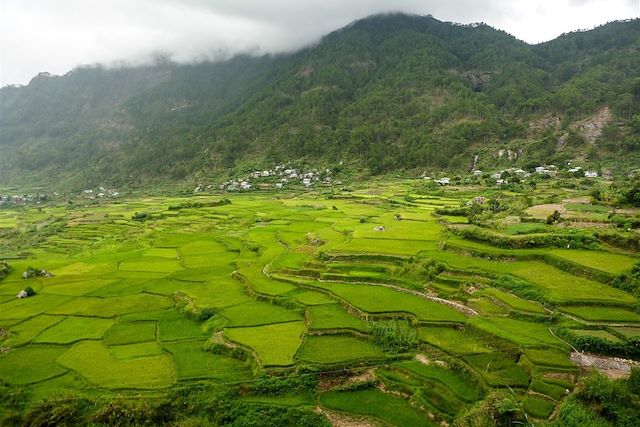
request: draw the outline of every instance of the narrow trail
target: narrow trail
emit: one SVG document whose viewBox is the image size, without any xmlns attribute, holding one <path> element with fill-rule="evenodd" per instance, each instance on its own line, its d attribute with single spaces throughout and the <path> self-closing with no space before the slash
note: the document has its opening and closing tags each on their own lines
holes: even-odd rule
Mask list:
<svg viewBox="0 0 640 427">
<path fill-rule="evenodd" d="M 575 321 L 583 324 L 589 326 L 594 326 L 617 327 L 640 327 L 640 323 L 628 322 L 617 323 L 613 322 L 597 322 L 589 321 L 582 319 L 578 317 L 565 312 L 562 312 L 563 315 Z"/>
</svg>

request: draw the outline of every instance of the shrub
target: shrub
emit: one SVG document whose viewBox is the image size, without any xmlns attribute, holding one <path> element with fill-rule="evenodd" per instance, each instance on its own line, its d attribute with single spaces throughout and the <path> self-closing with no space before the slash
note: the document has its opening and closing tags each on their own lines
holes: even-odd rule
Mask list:
<svg viewBox="0 0 640 427">
<path fill-rule="evenodd" d="M 254 394 L 263 395 L 273 395 L 296 394 L 300 394 L 307 391 L 314 391 L 317 385 L 317 380 L 315 374 L 307 373 L 295 373 L 286 376 L 268 375 L 264 375 L 256 379 L 251 386 L 251 390 Z"/>
<path fill-rule="evenodd" d="M 369 323 L 370 333 L 374 342 L 387 351 L 395 353 L 407 352 L 416 347 L 418 342 L 417 332 L 407 321 L 392 320 L 387 321 L 375 321 Z"/>
</svg>

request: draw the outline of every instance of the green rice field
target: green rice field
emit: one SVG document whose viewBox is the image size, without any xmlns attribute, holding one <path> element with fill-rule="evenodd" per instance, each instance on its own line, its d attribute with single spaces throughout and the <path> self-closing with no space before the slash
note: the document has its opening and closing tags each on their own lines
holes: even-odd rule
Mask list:
<svg viewBox="0 0 640 427">
<path fill-rule="evenodd" d="M 459 236 L 454 227 L 467 226 L 465 216 L 437 214 L 438 209 L 463 206 L 470 193 L 426 197 L 414 194 L 411 182 L 400 181 L 379 191 L 363 187 L 342 198 L 311 193 L 289 193 L 277 198 L 268 193 L 210 195 L 134 196 L 121 200 L 62 206 L 50 204 L 0 212 L 0 260 L 7 259 L 10 270 L 0 283 L 0 392 L 24 394 L 24 411 L 65 394 L 108 399 L 157 399 L 182 390 L 226 390 L 247 408 L 281 408 L 325 414 L 327 422 L 340 419 L 379 425 L 448 425 L 497 391 L 511 393 L 522 413 L 536 420 L 548 420 L 575 384 L 581 371 L 570 359 L 572 340 L 586 336 L 623 347 L 640 337 L 640 314 L 635 293 L 613 283 L 615 276 L 629 272 L 637 260 L 634 253 L 601 245 L 591 248 L 569 249 L 552 246 L 509 249 Z M 521 224 L 503 235 L 554 234 L 554 226 Z M 51 233 L 6 235 L 3 230 L 37 229 L 54 218 L 64 225 Z M 21 278 L 29 267 L 45 270 L 53 277 Z M 548 378 L 572 374 L 571 382 L 558 385 Z M 15 295 L 29 286 L 36 294 L 20 300 Z M 153 213 L 141 222 L 131 217 L 137 212 Z M 0 405 L 0 419 L 13 409 Z"/>
</svg>

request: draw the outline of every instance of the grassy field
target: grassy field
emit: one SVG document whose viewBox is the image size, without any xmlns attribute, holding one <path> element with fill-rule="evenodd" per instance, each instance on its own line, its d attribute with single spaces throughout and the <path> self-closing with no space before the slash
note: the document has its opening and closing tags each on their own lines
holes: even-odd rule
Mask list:
<svg viewBox="0 0 640 427">
<path fill-rule="evenodd" d="M 266 366 L 288 366 L 294 363 L 294 356 L 298 350 L 302 343 L 302 336 L 305 330 L 305 326 L 303 322 L 288 322 L 262 326 L 239 328 L 230 328 L 225 330 L 225 334 L 228 339 L 232 341 L 255 350 L 260 358 L 260 362 Z"/>
<path fill-rule="evenodd" d="M 402 398 L 383 393 L 377 390 L 360 390 L 362 391 L 342 392 L 331 392 L 320 395 L 320 401 L 322 405 L 330 409 L 374 417 L 396 426 L 408 426 L 437 425 L 430 422 L 426 415 L 420 413 Z"/>
<path fill-rule="evenodd" d="M 360 360 L 367 360 L 384 358 L 385 354 L 380 348 L 366 341 L 349 336 L 339 335 L 332 335 L 328 336 L 311 336 L 306 339 L 297 356 L 298 359 L 307 362 L 325 364 L 339 363 Z"/>
<path fill-rule="evenodd" d="M 519 193 L 478 187 L 440 189 L 446 196 L 416 194 L 416 180 L 379 181 L 376 188 L 362 184 L 349 191 L 330 193 L 296 192 L 199 195 L 135 196 L 120 199 L 4 208 L 0 213 L 0 252 L 12 268 L 0 282 L 0 389 L 17 395 L 24 391 L 27 407 L 70 390 L 83 396 L 165 397 L 175 390 L 218 390 L 252 407 L 307 409 L 316 406 L 387 425 L 447 425 L 494 389 L 513 389 L 518 404 L 531 418 L 546 419 L 576 382 L 559 383 L 544 374 L 582 375 L 568 357 L 571 348 L 549 331 L 559 325 L 574 336 L 589 335 L 620 344 L 640 335 L 636 296 L 609 285 L 608 278 L 631 271 L 638 258 L 634 252 L 600 243 L 581 249 L 542 245 L 512 250 L 461 237 L 455 227 L 469 227 L 467 216 L 434 214 L 438 208 L 458 208 L 482 192 L 505 203 Z M 480 226 L 506 239 L 561 235 L 565 229 L 541 223 L 511 222 L 517 215 L 497 212 Z M 268 378 L 286 390 L 252 395 L 252 383 Z M 510 209 L 543 217 L 555 206 L 529 206 L 519 201 Z M 287 381 L 298 376 L 315 380 L 294 396 Z M 402 328 L 386 328 L 382 336 L 374 336 L 374 325 L 401 325 L 412 333 L 408 346 Z M 51 271 L 54 277 L 21 278 L 28 267 Z M 571 206 L 570 214 L 599 215 L 604 213 Z M 37 294 L 18 300 L 16 294 L 30 286 Z M 541 186 L 536 200 L 542 200 L 556 190 Z M 144 222 L 131 218 L 137 211 L 151 214 Z M 51 231 L 46 226 L 54 220 L 62 225 Z M 0 422 L 6 408 L 0 402 Z M 395 317 L 402 322 L 382 322 Z"/>
</svg>

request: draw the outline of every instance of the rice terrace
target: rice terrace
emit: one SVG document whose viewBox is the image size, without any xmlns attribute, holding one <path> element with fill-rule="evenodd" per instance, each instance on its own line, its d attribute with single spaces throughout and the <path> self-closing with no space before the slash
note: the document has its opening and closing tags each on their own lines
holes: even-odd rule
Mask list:
<svg viewBox="0 0 640 427">
<path fill-rule="evenodd" d="M 92 423 L 136 423 L 136 417 L 149 417 L 157 424 L 173 421 L 176 409 L 198 426 L 206 419 L 219 424 L 252 425 L 251 418 L 272 410 L 280 413 L 279 423 L 305 425 L 445 425 L 462 416 L 476 426 L 496 402 L 510 406 L 497 416 L 542 425 L 556 421 L 559 407 L 569 399 L 589 367 L 580 361 L 596 352 L 620 363 L 599 370 L 615 378 L 626 377 L 639 355 L 640 315 L 634 289 L 619 285 L 637 277 L 636 252 L 612 229 L 551 225 L 527 216 L 523 195 L 509 191 L 468 185 L 426 191 L 422 180 L 394 179 L 336 192 L 301 190 L 159 196 L 132 195 L 116 199 L 63 201 L 7 207 L 0 211 L 5 276 L 0 283 L 0 326 L 2 333 L 0 366 L 5 422 L 28 410 L 35 426 L 41 411 L 62 425 L 68 416 L 102 408 L 92 415 Z M 568 199 L 578 191 L 557 189 L 543 183 L 530 196 L 529 203 Z M 565 220 L 590 212 L 588 202 L 576 209 L 566 204 Z M 483 219 L 468 220 L 477 207 L 485 207 Z M 15 298 L 27 286 L 31 297 Z M 47 402 L 55 402 L 62 410 L 46 409 Z M 512 219 L 519 211 L 523 222 Z"/>
<path fill-rule="evenodd" d="M 0 427 L 640 427 L 640 0 L 372 0 L 136 0 L 0 0 Z"/>
</svg>

